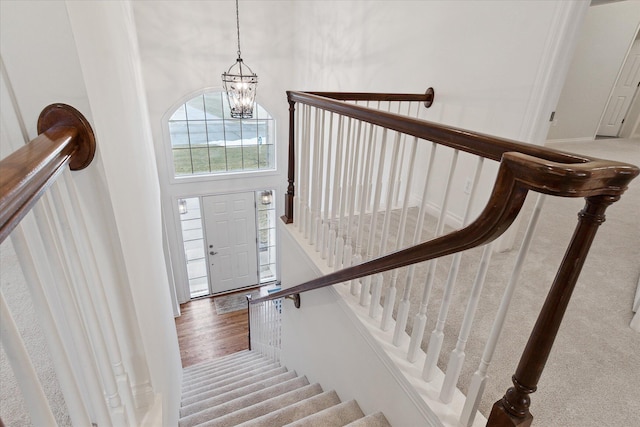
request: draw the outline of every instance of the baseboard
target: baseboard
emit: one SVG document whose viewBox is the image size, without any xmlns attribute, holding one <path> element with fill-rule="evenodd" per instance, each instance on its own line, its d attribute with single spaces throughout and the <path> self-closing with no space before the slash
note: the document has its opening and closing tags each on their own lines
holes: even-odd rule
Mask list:
<svg viewBox="0 0 640 427">
<path fill-rule="evenodd" d="M 582 137 L 575 138 L 555 139 L 551 139 L 546 141 L 544 145 L 547 146 L 552 146 L 553 144 L 560 143 L 564 143 L 585 142 L 589 142 L 594 140 L 594 137 L 591 137 L 586 136 Z"/>
</svg>

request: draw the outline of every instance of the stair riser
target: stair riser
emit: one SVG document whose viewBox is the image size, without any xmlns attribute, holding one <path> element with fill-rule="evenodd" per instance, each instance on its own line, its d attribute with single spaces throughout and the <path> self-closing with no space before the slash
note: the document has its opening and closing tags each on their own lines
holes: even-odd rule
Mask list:
<svg viewBox="0 0 640 427">
<path fill-rule="evenodd" d="M 259 359 L 258 361 L 233 367 L 217 372 L 204 372 L 201 376 L 193 378 L 190 380 L 183 380 L 182 387 L 182 391 L 187 391 L 191 388 L 197 388 L 200 383 L 205 383 L 209 382 L 213 379 L 217 378 L 222 380 L 235 375 L 240 372 L 244 372 L 248 370 L 252 370 L 270 365 L 274 365 L 273 361 L 263 359 Z"/>
<path fill-rule="evenodd" d="M 247 370 L 229 375 L 222 379 L 215 378 L 210 381 L 212 382 L 206 382 L 198 387 L 192 387 L 187 390 L 183 390 L 182 397 L 190 397 L 194 395 L 199 394 L 209 388 L 221 387 L 247 377 L 252 376 L 257 374 L 265 369 L 270 369 L 275 367 L 278 365 L 272 364 Z"/>
<path fill-rule="evenodd" d="M 217 419 L 204 423 L 197 427 L 223 427 L 234 426 L 243 422 L 253 419 L 271 412 L 275 408 L 279 408 L 291 405 L 295 403 L 322 393 L 321 387 L 317 384 L 313 384 L 281 395 L 260 403 L 226 415 Z"/>
<path fill-rule="evenodd" d="M 232 413 L 240 411 L 248 407 L 261 403 L 274 397 L 289 393 L 295 390 L 303 388 L 309 384 L 305 377 L 299 377 L 280 384 L 246 395 L 225 403 L 196 413 L 180 419 L 180 427 L 192 427 L 207 421 L 222 417 Z"/>
<path fill-rule="evenodd" d="M 266 426 L 311 427 L 391 427 L 385 417 L 380 413 L 365 417 L 355 401 L 341 403 L 335 391 L 323 392 L 319 384 L 310 385 L 306 377 L 297 377 L 295 372 L 290 372 L 272 361 L 250 351 L 244 351 L 234 355 L 219 359 L 212 363 L 198 365 L 185 374 L 179 427 L 262 427 Z"/>
<path fill-rule="evenodd" d="M 203 362 L 183 368 L 183 374 L 188 375 L 192 372 L 194 372 L 204 367 L 215 366 L 224 364 L 230 361 L 237 360 L 244 357 L 251 356 L 255 357 L 256 353 L 249 350 L 243 350 L 245 351 L 238 352 L 225 356 L 211 360 Z"/>
<path fill-rule="evenodd" d="M 280 367 L 268 371 L 259 373 L 255 375 L 246 377 L 235 382 L 222 386 L 220 386 L 214 389 L 207 390 L 199 394 L 194 395 L 190 397 L 183 397 L 182 402 L 182 406 L 190 405 L 202 399 L 205 399 L 220 395 L 238 388 L 243 387 L 268 378 L 286 373 L 287 373 L 286 368 Z M 295 378 L 295 371 L 291 371 Z"/>
<path fill-rule="evenodd" d="M 245 422 L 236 427 L 253 427 L 276 426 L 284 426 L 299 420 L 323 410 L 339 404 L 340 400 L 334 390 L 330 392 L 325 392 L 304 400 L 282 408 L 278 410 L 254 419 Z"/>
<path fill-rule="evenodd" d="M 249 362 L 265 358 L 260 355 L 253 355 L 247 355 L 226 361 L 225 363 L 215 364 L 209 364 L 200 366 L 196 369 L 184 374 L 183 376 L 183 380 L 186 379 L 194 378 L 200 375 L 205 372 L 213 372 L 222 370 L 227 369 L 234 366 L 238 366 Z"/>
<path fill-rule="evenodd" d="M 233 391 L 206 399 L 202 399 L 191 405 L 184 406 L 179 410 L 182 417 L 190 415 L 227 402 L 248 394 L 288 381 L 296 378 L 295 372 L 286 372 L 286 373 L 261 381 L 257 381 L 244 387 L 236 388 Z"/>
</svg>

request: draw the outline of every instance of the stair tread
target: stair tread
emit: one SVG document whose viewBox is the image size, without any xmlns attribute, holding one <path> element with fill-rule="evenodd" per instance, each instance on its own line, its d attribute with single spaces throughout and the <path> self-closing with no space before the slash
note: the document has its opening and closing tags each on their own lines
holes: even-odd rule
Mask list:
<svg viewBox="0 0 640 427">
<path fill-rule="evenodd" d="M 355 400 L 350 400 L 323 410 L 287 425 L 289 427 L 342 427 L 356 420 L 364 417 L 364 414 Z"/>
<path fill-rule="evenodd" d="M 274 427 L 391 427 L 385 416 L 380 412 L 365 416 L 355 400 L 342 403 L 335 391 L 324 392 L 319 384 L 310 384 L 306 377 L 300 376 L 257 352 L 246 350 L 183 369 L 182 399 L 180 413 L 179 427 L 226 427 L 230 426 L 255 427 L 265 426 Z"/>
<path fill-rule="evenodd" d="M 272 361 L 265 359 L 258 362 L 247 365 L 244 365 L 236 367 L 232 367 L 228 370 L 224 370 L 220 372 L 215 372 L 211 373 L 207 372 L 203 373 L 199 378 L 194 378 L 186 382 L 183 381 L 182 386 L 182 391 L 184 392 L 199 388 L 204 384 L 217 380 L 217 381 L 236 376 L 238 373 L 245 372 L 272 365 L 277 365 Z"/>
<path fill-rule="evenodd" d="M 311 384 L 306 386 L 272 398 L 267 400 L 212 420 L 197 425 L 197 427 L 223 427 L 234 426 L 246 421 L 259 417 L 279 408 L 289 405 L 322 393 L 322 389 L 319 384 Z"/>
<path fill-rule="evenodd" d="M 252 383 L 283 374 L 288 372 L 286 368 L 282 367 L 278 367 L 267 371 L 261 371 L 252 376 L 245 377 L 235 382 L 213 388 L 191 396 L 182 398 L 182 406 L 188 406 L 201 400 L 210 398 L 228 392 L 237 388 L 243 387 Z M 295 378 L 295 371 L 292 371 Z"/>
<path fill-rule="evenodd" d="M 378 412 L 373 414 L 372 414 L 354 421 L 346 425 L 345 427 L 391 427 L 391 425 L 386 418 L 382 412 Z"/>
<path fill-rule="evenodd" d="M 191 404 L 182 406 L 180 410 L 181 418 L 227 402 L 249 394 L 296 378 L 297 376 L 295 371 L 281 373 L 282 374 L 269 377 L 262 380 L 253 381 L 245 386 L 239 387 L 234 387 L 227 392 L 206 398 L 202 398 Z"/>
<path fill-rule="evenodd" d="M 296 378 L 248 394 L 218 405 L 189 415 L 180 419 L 179 423 L 180 427 L 189 427 L 230 414 L 248 409 L 247 408 L 271 399 L 275 396 L 278 396 L 292 392 L 310 385 L 306 377 L 296 377 Z"/>
<path fill-rule="evenodd" d="M 182 378 L 187 380 L 196 378 L 206 372 L 219 372 L 223 370 L 227 370 L 234 367 L 252 363 L 261 360 L 265 360 L 266 358 L 258 354 L 251 354 L 236 358 L 227 360 L 222 363 L 204 363 L 200 365 L 195 365 L 193 370 L 186 372 L 184 372 Z"/>
<path fill-rule="evenodd" d="M 340 399 L 334 391 L 325 392 L 295 403 L 264 415 L 242 423 L 238 427 L 283 426 L 304 418 L 310 415 L 340 403 Z"/>
<path fill-rule="evenodd" d="M 257 367 L 247 370 L 242 370 L 234 374 L 226 375 L 222 378 L 216 378 L 202 384 L 198 387 L 195 387 L 188 390 L 182 390 L 182 397 L 190 397 L 201 393 L 211 388 L 211 389 L 223 386 L 236 382 L 245 378 L 253 376 L 267 369 L 272 369 L 280 366 L 276 364 L 272 364 L 264 366 Z"/>
<path fill-rule="evenodd" d="M 234 353 L 224 356 L 205 361 L 183 368 L 183 374 L 189 374 L 203 368 L 208 367 L 220 365 L 249 356 L 256 356 L 256 353 L 249 350 L 245 350 L 238 352 Z"/>
</svg>

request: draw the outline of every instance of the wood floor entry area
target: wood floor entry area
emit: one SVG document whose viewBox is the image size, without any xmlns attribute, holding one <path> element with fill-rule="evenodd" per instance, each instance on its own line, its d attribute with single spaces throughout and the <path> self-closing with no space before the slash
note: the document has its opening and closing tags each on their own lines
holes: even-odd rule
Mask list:
<svg viewBox="0 0 640 427">
<path fill-rule="evenodd" d="M 201 362 L 243 350 L 248 349 L 248 319 L 247 310 L 241 310 L 219 315 L 216 310 L 215 297 L 210 297 L 191 301 L 180 305 L 181 315 L 175 319 L 182 364 L 184 368 Z M 239 294 L 247 294 L 249 291 L 243 291 Z"/>
</svg>

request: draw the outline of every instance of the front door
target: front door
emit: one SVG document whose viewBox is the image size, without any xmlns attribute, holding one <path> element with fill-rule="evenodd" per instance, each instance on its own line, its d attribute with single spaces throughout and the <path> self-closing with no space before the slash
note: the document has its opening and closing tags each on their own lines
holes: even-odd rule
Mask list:
<svg viewBox="0 0 640 427">
<path fill-rule="evenodd" d="M 208 261 L 210 287 L 213 294 L 250 286 L 258 285 L 255 205 L 255 197 L 253 192 L 221 195 L 203 197 L 203 212 L 204 216 L 206 257 Z"/>
</svg>

